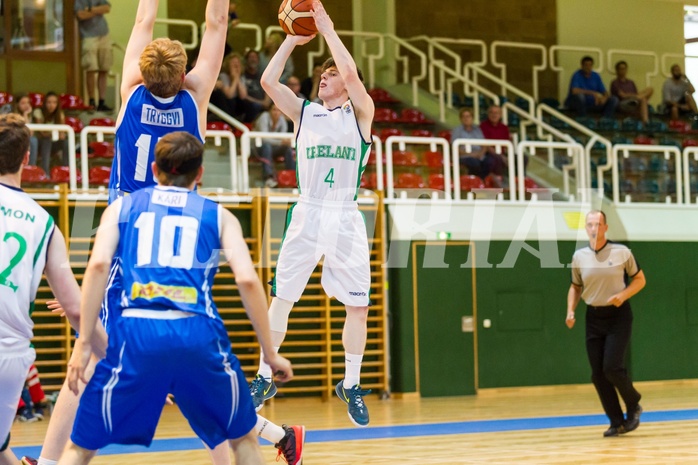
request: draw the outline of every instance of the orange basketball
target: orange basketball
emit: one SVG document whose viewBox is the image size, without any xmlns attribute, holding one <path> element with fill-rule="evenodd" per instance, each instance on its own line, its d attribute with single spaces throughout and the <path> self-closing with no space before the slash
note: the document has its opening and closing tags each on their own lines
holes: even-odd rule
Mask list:
<svg viewBox="0 0 698 465">
<path fill-rule="evenodd" d="M 286 34 L 297 35 L 301 35 L 305 36 L 317 33 L 317 29 L 311 12 L 313 0 L 283 0 L 280 6 L 278 16 L 280 25 Z"/>
</svg>

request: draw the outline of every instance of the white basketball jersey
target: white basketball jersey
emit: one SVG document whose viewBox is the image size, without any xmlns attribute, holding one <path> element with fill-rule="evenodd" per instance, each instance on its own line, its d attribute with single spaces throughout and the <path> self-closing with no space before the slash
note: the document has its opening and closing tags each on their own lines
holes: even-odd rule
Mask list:
<svg viewBox="0 0 698 465">
<path fill-rule="evenodd" d="M 356 201 L 360 180 L 369 158 L 370 142 L 364 141 L 359 129 L 355 111 L 350 99 L 340 107 L 330 110 L 318 104 L 306 100 L 303 107 L 296 142 L 298 184 L 301 195 L 318 200 L 339 201 Z"/>
<path fill-rule="evenodd" d="M 33 323 L 30 317 L 34 301 L 46 262 L 48 244 L 54 229 L 54 220 L 46 211 L 20 189 L 0 184 L 0 351 L 28 348 L 33 334 Z"/>
</svg>

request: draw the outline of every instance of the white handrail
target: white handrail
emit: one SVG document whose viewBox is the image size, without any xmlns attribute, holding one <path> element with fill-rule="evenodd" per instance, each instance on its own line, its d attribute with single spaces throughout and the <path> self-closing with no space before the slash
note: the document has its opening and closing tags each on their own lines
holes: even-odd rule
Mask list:
<svg viewBox="0 0 698 465">
<path fill-rule="evenodd" d="M 490 46 L 491 59 L 492 65 L 500 69 L 502 74 L 501 81 L 505 83 L 507 81 L 506 64 L 498 62 L 497 57 L 497 47 L 508 47 L 530 49 L 541 51 L 541 55 L 542 63 L 539 65 L 533 65 L 532 72 L 533 98 L 537 101 L 539 98 L 538 73 L 547 69 L 547 52 L 545 46 L 541 44 L 504 41 L 493 41 Z M 502 85 L 502 91 L 503 93 L 506 87 Z"/>
<path fill-rule="evenodd" d="M 372 144 L 375 148 L 376 165 L 376 187 L 378 191 L 384 191 L 385 188 L 383 180 L 383 156 L 382 143 L 379 137 L 373 134 L 372 139 Z"/>
<path fill-rule="evenodd" d="M 288 140 L 293 143 L 295 137 L 293 133 L 264 132 L 258 131 L 245 131 L 240 138 L 241 146 L 242 176 L 241 193 L 249 194 L 249 158 L 251 154 L 251 139 L 254 138 L 257 147 L 260 147 L 263 139 L 271 139 Z"/>
<path fill-rule="evenodd" d="M 395 52 L 396 60 L 402 60 L 403 64 L 403 82 L 407 83 L 409 79 L 409 69 L 407 57 L 399 55 L 399 48 L 402 47 L 410 51 L 419 57 L 420 61 L 419 65 L 420 71 L 418 75 L 413 77 L 411 81 L 412 83 L 413 96 L 412 103 L 414 106 L 418 106 L 418 84 L 427 77 L 427 62 L 426 55 L 421 51 L 403 39 L 393 34 L 389 33 L 384 35 L 385 38 L 393 40 L 395 44 Z"/>
<path fill-rule="evenodd" d="M 658 76 L 659 68 L 659 60 L 658 56 L 655 52 L 619 49 L 610 49 L 607 51 L 608 63 L 608 72 L 615 73 L 613 62 L 613 58 L 614 54 L 623 55 L 645 56 L 653 59 L 653 69 L 645 74 L 646 85 L 651 87 L 651 78 Z"/>
<path fill-rule="evenodd" d="M 88 166 L 89 162 L 88 153 L 88 134 L 95 134 L 99 142 L 104 141 L 104 134 L 108 134 L 115 135 L 116 131 L 116 127 L 112 126 L 86 126 L 80 133 L 81 162 L 82 184 L 82 190 L 86 192 L 89 188 L 89 170 Z M 71 180 L 72 178 L 72 172 L 71 174 Z"/>
<path fill-rule="evenodd" d="M 262 36 L 262 29 L 259 25 L 250 23 L 239 23 L 232 29 L 246 30 L 250 30 L 254 31 L 255 35 L 255 45 L 254 50 L 261 50 L 263 45 Z M 202 38 L 206 29 L 206 22 L 200 24 L 200 34 Z"/>
<path fill-rule="evenodd" d="M 547 113 L 555 117 L 568 124 L 573 128 L 591 138 L 595 138 L 594 142 L 598 141 L 605 145 L 606 149 L 607 161 L 605 165 L 597 167 L 598 173 L 597 178 L 599 195 L 603 197 L 603 173 L 614 167 L 614 162 L 611 149 L 612 147 L 610 140 L 591 130 L 549 106 L 545 104 L 539 104 L 536 110 L 536 114 L 539 120 L 543 120 L 543 112 Z M 586 159 L 587 165 L 586 170 L 590 170 L 591 152 L 592 145 L 586 147 Z M 613 182 L 617 185 L 617 170 L 612 170 Z M 539 137 L 544 137 L 539 127 Z M 580 186 L 583 188 L 591 187 L 590 186 Z M 591 182 L 591 176 L 589 176 L 588 181 Z"/>
<path fill-rule="evenodd" d="M 244 133 L 251 130 L 244 124 L 213 104 L 209 102 L 208 106 L 208 110 L 213 113 L 220 118 L 225 122 Z"/>
<path fill-rule="evenodd" d="M 67 133 L 68 145 L 68 151 L 70 182 L 69 182 L 71 191 L 77 190 L 76 161 L 76 152 L 75 132 L 71 126 L 63 124 L 36 124 L 30 123 L 26 125 L 32 132 L 37 131 L 51 131 L 51 136 L 53 141 L 59 140 L 59 133 L 63 132 Z M 83 173 L 85 170 L 87 165 L 83 165 Z M 50 172 L 45 174 L 50 177 Z"/>
<path fill-rule="evenodd" d="M 550 69 L 557 72 L 564 71 L 564 68 L 557 66 L 555 58 L 555 51 L 564 51 L 579 52 L 588 54 L 592 53 L 597 55 L 598 59 L 595 63 L 594 71 L 601 73 L 604 68 L 604 55 L 602 49 L 595 47 L 589 47 L 558 45 L 554 45 L 549 47 L 549 54 L 550 58 L 549 62 Z"/>
<path fill-rule="evenodd" d="M 222 139 L 228 140 L 229 144 L 229 152 L 231 172 L 231 191 L 238 194 L 237 154 L 236 139 L 231 131 L 223 130 L 207 130 L 205 134 L 205 138 L 213 138 L 215 146 L 221 146 Z"/>
<path fill-rule="evenodd" d="M 394 198 L 393 154 L 393 144 L 400 144 L 398 145 L 410 144 L 431 145 L 433 149 L 437 146 L 441 146 L 443 150 L 443 161 L 444 179 L 445 199 L 451 200 L 451 180 L 449 143 L 446 139 L 439 137 L 424 137 L 402 136 L 389 136 L 385 142 L 386 166 L 386 196 L 390 199 Z"/>
<path fill-rule="evenodd" d="M 661 57 L 661 72 L 663 76 L 668 78 L 671 77 L 670 68 L 666 61 L 667 58 L 672 58 L 677 59 L 684 61 L 684 63 L 686 59 L 693 59 L 698 58 L 698 55 L 691 55 L 672 53 L 664 53 Z M 685 70 L 685 63 L 684 64 L 684 72 Z"/>
<path fill-rule="evenodd" d="M 454 60 L 454 66 L 452 70 L 457 73 L 461 68 L 461 56 L 444 46 L 434 42 L 429 36 L 421 35 L 422 36 L 417 36 L 407 39 L 408 42 L 423 41 L 427 42 L 428 48 L 428 56 L 429 62 L 433 62 L 436 60 L 434 52 L 435 48 L 439 50 L 450 57 Z M 435 86 L 433 73 L 429 73 L 429 92 L 435 95 L 442 91 L 436 89 Z"/>
<path fill-rule="evenodd" d="M 641 145 L 633 144 L 616 144 L 613 148 L 613 159 L 619 160 L 618 154 L 622 154 L 623 158 L 629 158 L 629 152 L 663 153 L 667 160 L 673 155 L 675 159 L 676 191 L 677 199 L 677 204 L 683 204 L 683 190 L 682 179 L 683 175 L 681 167 L 682 163 L 681 151 L 677 147 L 673 146 Z M 618 176 L 614 176 L 613 195 L 613 201 L 618 204 L 620 200 Z M 614 163 L 613 169 L 616 173 L 618 170 L 618 163 Z"/>
<path fill-rule="evenodd" d="M 510 102 L 506 102 L 501 106 L 502 110 L 502 120 L 506 123 L 508 123 L 508 111 L 512 111 L 521 117 L 527 119 L 552 135 L 564 141 L 571 142 L 575 142 L 573 138 L 569 134 L 561 132 L 561 131 L 542 120 L 537 118 L 533 115 L 523 110 Z"/>
<path fill-rule="evenodd" d="M 493 81 L 501 86 L 503 92 L 507 90 L 516 95 L 526 100 L 529 106 L 528 112 L 533 118 L 535 110 L 535 101 L 533 97 L 521 90 L 493 74 L 479 67 L 473 66 L 470 64 L 466 64 L 466 69 L 471 68 L 473 75 L 473 81 L 479 84 L 477 76 L 480 75 Z"/>
<path fill-rule="evenodd" d="M 488 61 L 488 51 L 486 42 L 475 39 L 459 39 L 436 37 L 431 39 L 433 42 L 457 45 L 473 45 L 480 48 L 481 57 L 481 61 L 470 61 L 470 64 L 483 67 L 487 65 Z M 468 82 L 466 80 L 464 87 L 464 94 L 471 96 L 472 92 L 468 86 Z M 452 92 L 452 83 L 455 81 L 452 79 L 447 81 L 447 89 L 449 96 Z M 452 103 L 449 99 L 449 108 L 452 108 Z M 461 69 L 460 64 L 457 70 Z"/>
<path fill-rule="evenodd" d="M 683 170 L 684 180 L 685 196 L 685 201 L 687 204 L 691 204 L 691 197 L 690 162 L 689 157 L 693 156 L 694 160 L 698 161 L 698 147 L 688 147 L 683 150 Z M 698 197 L 696 201 L 698 204 Z"/>
<path fill-rule="evenodd" d="M 199 44 L 199 40 L 197 23 L 191 20 L 183 19 L 157 18 L 155 20 L 155 24 L 161 24 L 181 26 L 189 26 L 191 29 L 191 42 L 187 43 L 182 43 L 185 50 L 192 50 L 196 48 Z M 202 33 L 203 35 L 203 28 Z"/>
<path fill-rule="evenodd" d="M 518 155 L 512 142 L 507 140 L 479 139 L 465 139 L 461 138 L 451 141 L 451 148 L 454 176 L 454 192 L 455 200 L 461 200 L 460 191 L 460 147 L 464 147 L 467 152 L 472 152 L 472 146 L 477 146 L 494 147 L 496 154 L 501 154 L 504 147 L 507 152 L 510 199 L 512 201 L 516 200 L 515 177 L 515 164 L 514 157 Z"/>
<path fill-rule="evenodd" d="M 589 201 L 588 190 L 584 187 L 587 183 L 586 178 L 586 171 L 584 168 L 584 149 L 579 143 L 561 142 L 523 141 L 517 145 L 517 154 L 518 172 L 523 174 L 524 164 L 524 151 L 528 149 L 535 154 L 535 149 L 539 148 L 548 149 L 562 149 L 567 151 L 567 155 L 573 159 L 573 163 L 577 172 L 577 183 L 578 189 L 581 193 L 581 201 L 585 202 Z M 518 176 L 518 188 L 519 198 L 522 202 L 525 198 L 525 191 L 524 176 Z M 563 170 L 564 182 L 564 191 L 565 195 L 569 196 L 569 169 Z"/>
</svg>

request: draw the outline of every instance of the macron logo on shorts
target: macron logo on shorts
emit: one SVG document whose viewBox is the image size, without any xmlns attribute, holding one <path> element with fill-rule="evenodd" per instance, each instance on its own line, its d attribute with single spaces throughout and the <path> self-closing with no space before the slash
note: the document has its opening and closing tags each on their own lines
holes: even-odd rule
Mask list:
<svg viewBox="0 0 698 465">
<path fill-rule="evenodd" d="M 145 104 L 142 107 L 141 122 L 143 124 L 165 127 L 180 128 L 184 126 L 183 114 L 183 110 L 180 108 L 168 110 L 160 110 L 151 105 Z"/>
<path fill-rule="evenodd" d="M 354 296 L 365 296 L 367 295 L 366 292 L 354 292 L 350 291 L 349 294 L 349 295 Z"/>
</svg>

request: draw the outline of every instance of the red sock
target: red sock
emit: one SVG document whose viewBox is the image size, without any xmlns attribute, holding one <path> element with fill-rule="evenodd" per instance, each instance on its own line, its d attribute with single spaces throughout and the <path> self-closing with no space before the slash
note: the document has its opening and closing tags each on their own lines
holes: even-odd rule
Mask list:
<svg viewBox="0 0 698 465">
<path fill-rule="evenodd" d="M 33 364 L 30 369 L 29 374 L 27 381 L 28 387 L 32 401 L 35 404 L 40 403 L 45 400 L 45 394 L 41 385 L 36 367 Z"/>
</svg>

